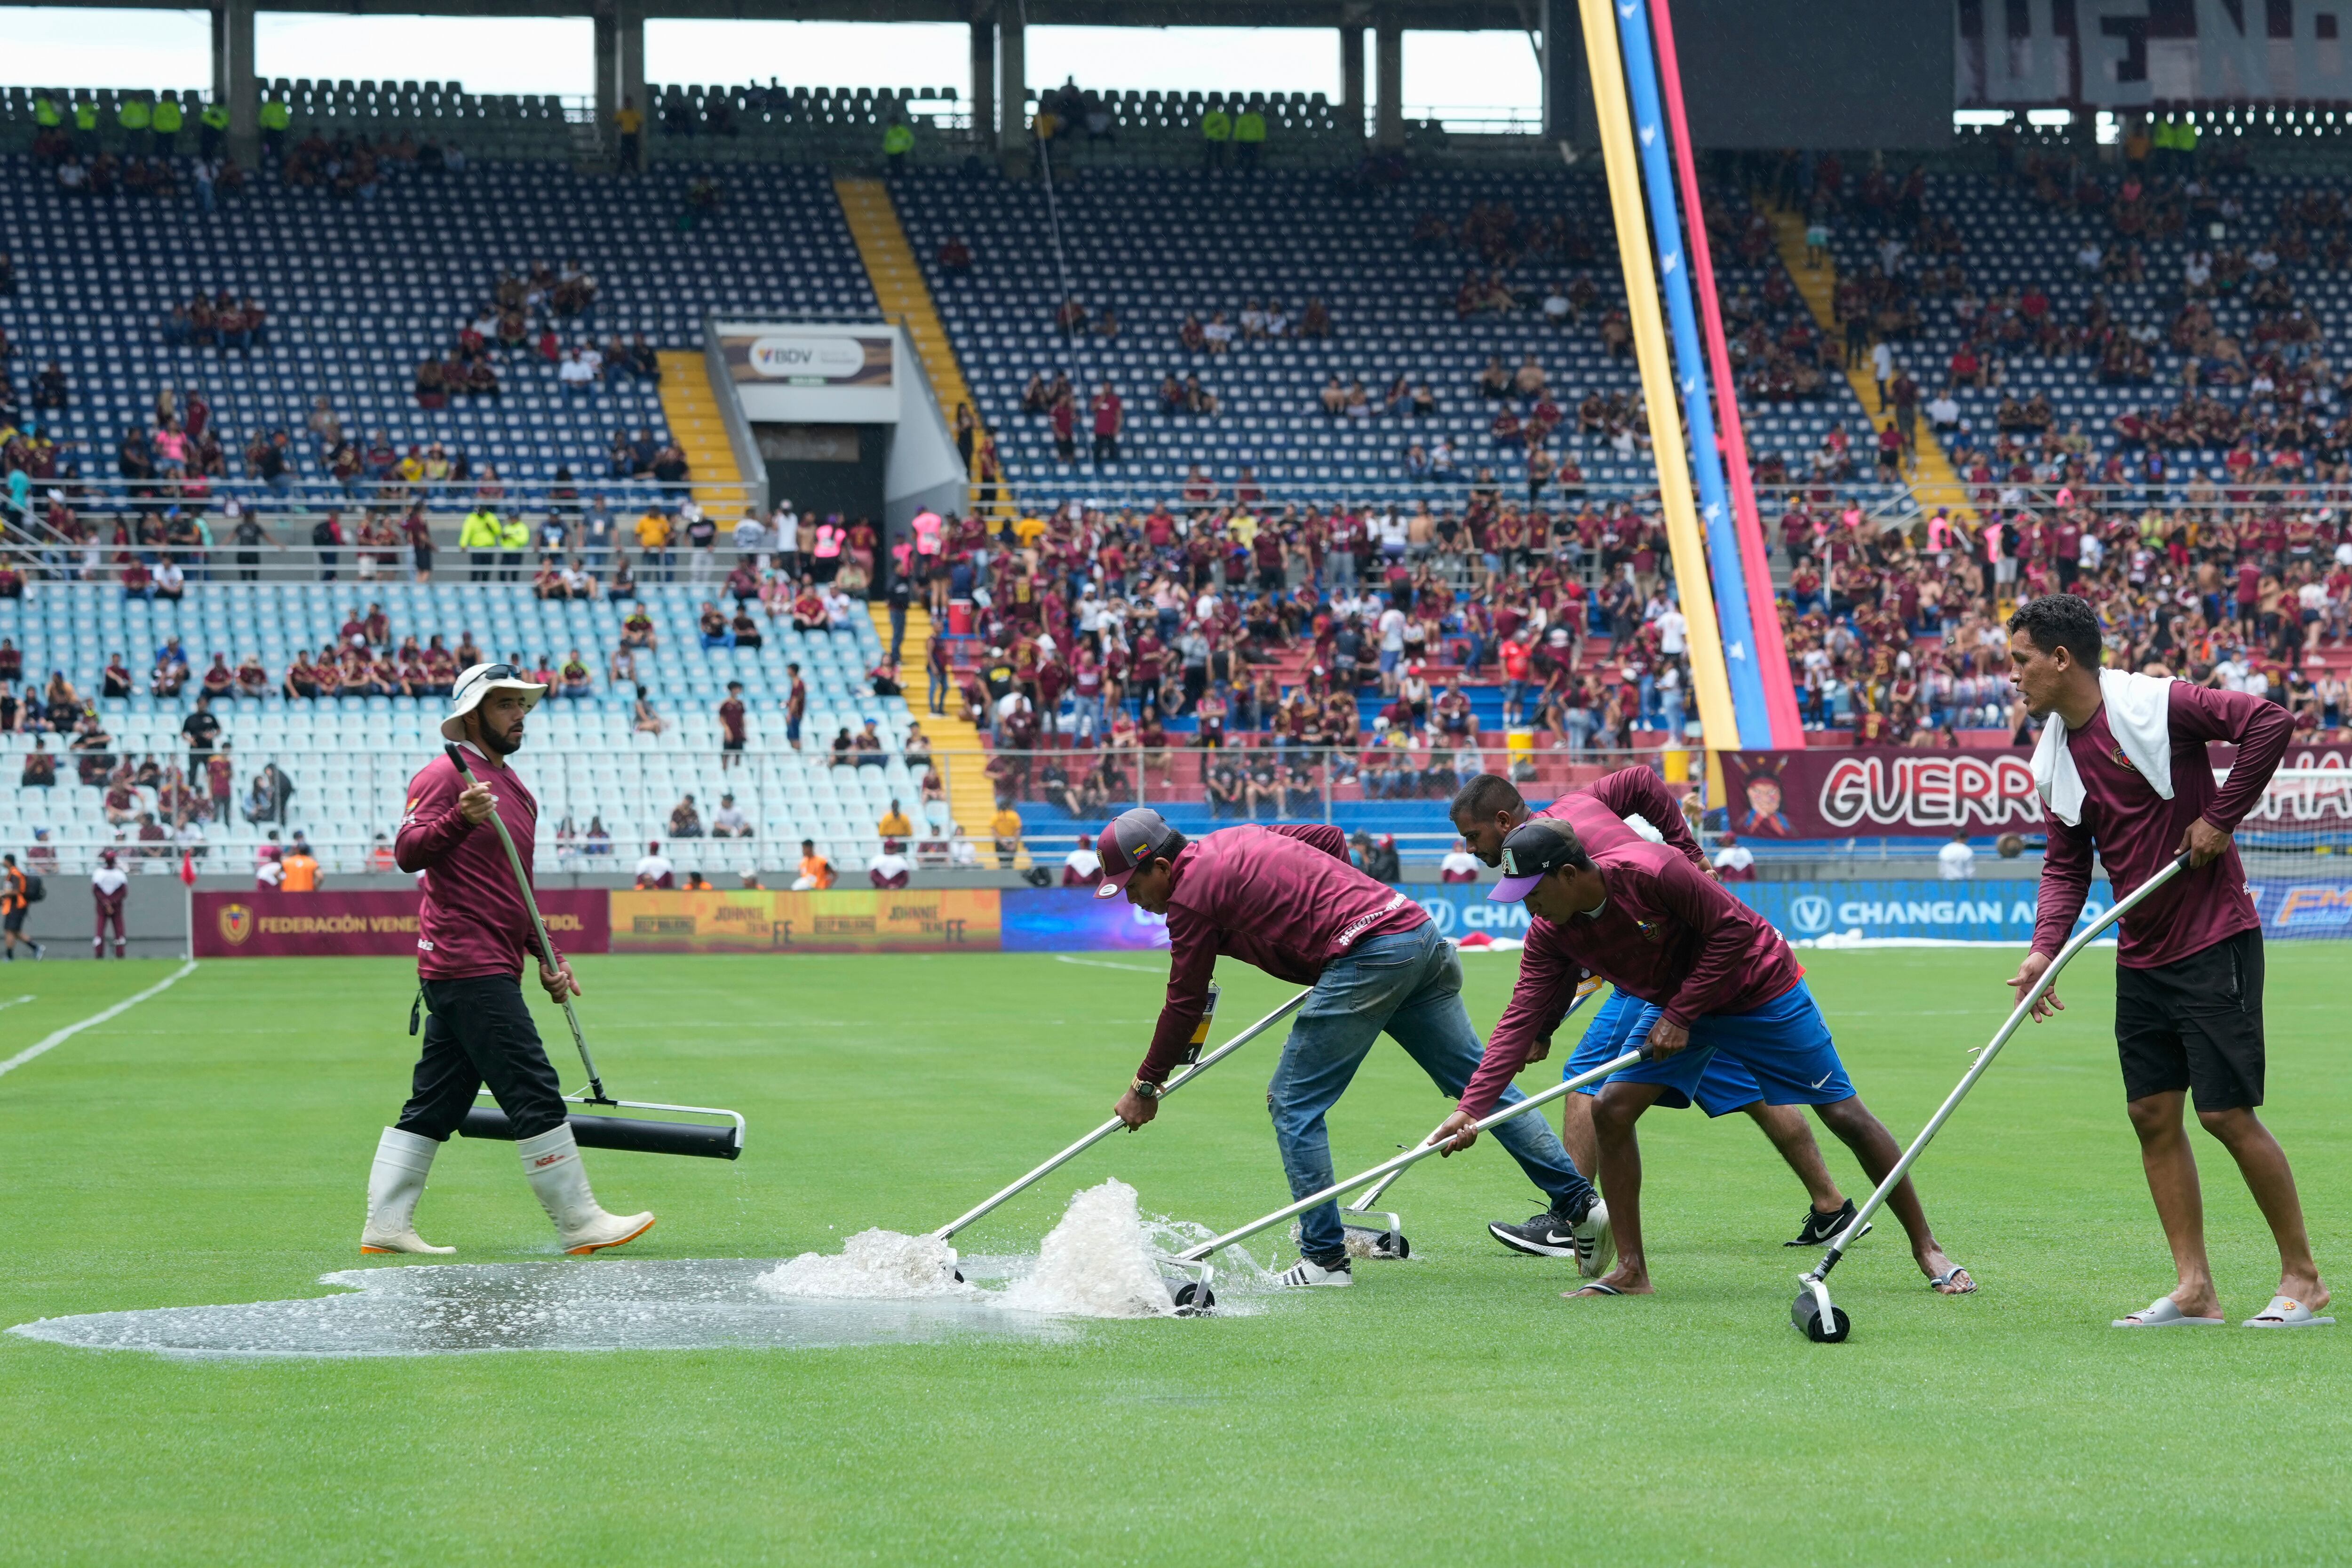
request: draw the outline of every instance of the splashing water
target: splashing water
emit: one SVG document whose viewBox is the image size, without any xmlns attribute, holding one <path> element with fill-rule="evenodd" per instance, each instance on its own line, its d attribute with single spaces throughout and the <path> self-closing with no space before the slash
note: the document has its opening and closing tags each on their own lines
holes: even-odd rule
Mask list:
<svg viewBox="0 0 2352 1568">
<path fill-rule="evenodd" d="M 1113 1178 L 1074 1195 L 1062 1219 L 1044 1239 L 1034 1269 L 1003 1291 L 1000 1303 L 1009 1309 L 1058 1315 L 1118 1318 L 1167 1315 L 1175 1310 L 1171 1289 L 1145 1236 L 1134 1188 Z"/>
<path fill-rule="evenodd" d="M 877 1227 L 849 1237 L 838 1257 L 803 1252 L 760 1279 L 759 1285 L 774 1295 L 836 1299 L 911 1299 L 971 1292 L 971 1288 L 956 1278 L 956 1249 L 937 1237 L 908 1236 Z"/>
<path fill-rule="evenodd" d="M 840 1255 L 803 1254 L 761 1278 L 759 1287 L 776 1295 L 820 1299 L 899 1300 L 951 1297 L 1019 1312 L 1058 1317 L 1136 1318 L 1173 1314 L 1172 1281 L 1163 1273 L 1181 1253 L 1214 1234 L 1200 1225 L 1140 1215 L 1134 1188 L 1112 1178 L 1076 1194 L 1035 1257 L 962 1259 L 966 1282 L 955 1279 L 960 1257 L 947 1242 L 874 1228 L 849 1237 Z M 1235 1247 L 1217 1260 L 1216 1288 L 1221 1300 L 1273 1287 L 1274 1275 L 1255 1258 Z M 982 1289 L 980 1280 L 1006 1281 L 1002 1289 Z"/>
</svg>

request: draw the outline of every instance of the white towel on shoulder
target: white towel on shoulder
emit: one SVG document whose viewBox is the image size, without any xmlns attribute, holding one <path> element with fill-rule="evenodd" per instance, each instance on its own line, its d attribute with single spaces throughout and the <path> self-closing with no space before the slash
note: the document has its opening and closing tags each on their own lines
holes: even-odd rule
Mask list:
<svg viewBox="0 0 2352 1568">
<path fill-rule="evenodd" d="M 2125 756 L 2162 799 L 2173 799 L 2168 717 L 2170 679 L 2103 668 L 2099 679 L 2109 727 Z M 2067 726 L 2053 710 L 2042 730 L 2030 764 L 2037 790 L 2050 812 L 2067 826 L 2078 826 L 2085 792 L 2066 742 Z"/>
</svg>

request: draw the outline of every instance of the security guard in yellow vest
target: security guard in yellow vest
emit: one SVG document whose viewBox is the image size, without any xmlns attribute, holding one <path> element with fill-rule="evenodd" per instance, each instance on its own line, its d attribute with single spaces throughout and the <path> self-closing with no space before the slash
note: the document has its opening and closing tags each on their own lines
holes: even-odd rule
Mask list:
<svg viewBox="0 0 2352 1568">
<path fill-rule="evenodd" d="M 1212 105 L 1202 117 L 1200 127 L 1204 142 L 1204 165 L 1213 168 L 1223 166 L 1225 161 L 1227 148 L 1234 136 L 1234 124 L 1231 117 L 1221 105 Z"/>
<path fill-rule="evenodd" d="M 1244 108 L 1234 120 L 1234 133 L 1237 160 L 1242 168 L 1256 167 L 1260 153 L 1266 139 L 1267 128 L 1265 114 L 1255 104 Z"/>
<path fill-rule="evenodd" d="M 284 140 L 290 122 L 290 106 L 274 96 L 264 100 L 260 106 L 258 119 L 264 153 L 273 158 L 282 156 Z"/>
<path fill-rule="evenodd" d="M 126 98 L 119 103 L 116 119 L 124 137 L 124 150 L 128 156 L 146 156 L 151 149 L 152 110 L 146 100 L 136 98 Z"/>
<path fill-rule="evenodd" d="M 478 507 L 466 516 L 460 530 L 459 547 L 468 553 L 469 580 L 476 582 L 487 581 L 495 562 L 495 553 L 503 535 L 503 527 L 495 511 L 486 504 Z"/>
<path fill-rule="evenodd" d="M 98 151 L 100 114 L 97 103 L 89 99 L 75 101 L 72 110 L 77 152 L 86 154 Z"/>
<path fill-rule="evenodd" d="M 530 542 L 530 530 L 519 510 L 510 512 L 500 526 L 499 540 L 501 549 L 499 580 L 505 582 L 519 582 L 521 574 L 520 569 Z"/>
<path fill-rule="evenodd" d="M 175 98 L 165 97 L 156 102 L 152 110 L 151 124 L 156 151 L 166 156 L 172 155 L 176 150 L 176 140 L 184 127 L 184 111 Z"/>
<path fill-rule="evenodd" d="M 215 101 L 205 105 L 199 116 L 200 155 L 207 160 L 218 157 L 230 123 L 230 114 L 226 105 Z"/>
<path fill-rule="evenodd" d="M 887 170 L 893 174 L 903 169 L 915 143 L 915 135 L 911 125 L 901 119 L 891 123 L 885 130 L 882 143 Z"/>
<path fill-rule="evenodd" d="M 62 125 L 64 118 L 63 109 L 55 97 L 47 94 L 42 94 L 35 100 L 35 114 L 37 124 L 43 129 L 54 129 Z"/>
</svg>

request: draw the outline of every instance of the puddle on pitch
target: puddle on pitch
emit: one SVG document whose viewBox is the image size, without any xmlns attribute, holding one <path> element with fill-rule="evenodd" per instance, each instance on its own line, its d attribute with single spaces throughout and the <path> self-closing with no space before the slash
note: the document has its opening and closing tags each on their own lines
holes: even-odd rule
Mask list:
<svg viewBox="0 0 2352 1568">
<path fill-rule="evenodd" d="M 88 1349 L 139 1351 L 193 1357 L 323 1357 L 430 1355 L 496 1352 L 739 1348 L 794 1350 L 933 1342 L 961 1337 L 1035 1341 L 1069 1341 L 1079 1331 L 1072 1323 L 964 1298 L 852 1300 L 781 1298 L 756 1283 L 777 1267 L 776 1259 L 611 1260 L 585 1263 L 417 1265 L 343 1270 L 322 1276 L 321 1283 L 352 1288 L 349 1292 L 315 1299 L 107 1312 L 41 1320 L 9 1331 L 31 1338 Z M 1007 1278 L 1019 1259 L 965 1259 L 970 1279 Z"/>
<path fill-rule="evenodd" d="M 877 1229 L 847 1237 L 841 1253 L 778 1259 L 639 1260 L 382 1267 L 330 1272 L 320 1281 L 350 1292 L 307 1300 L 119 1311 L 47 1319 L 12 1328 L 14 1334 L 83 1348 L 213 1357 L 436 1355 L 505 1351 L 593 1351 L 729 1348 L 803 1349 L 926 1342 L 956 1338 L 1066 1342 L 1076 1336 L 1076 1320 L 1171 1317 L 1178 1311 L 1166 1272 L 1182 1249 L 1210 1238 L 1204 1227 L 1139 1214 L 1134 1189 L 1114 1179 L 1076 1194 L 1035 1255 L 961 1257 L 943 1241 Z M 1223 1255 L 1216 1279 L 1220 1315 L 1250 1315 L 1275 1283 L 1271 1271 L 1238 1247 Z"/>
</svg>

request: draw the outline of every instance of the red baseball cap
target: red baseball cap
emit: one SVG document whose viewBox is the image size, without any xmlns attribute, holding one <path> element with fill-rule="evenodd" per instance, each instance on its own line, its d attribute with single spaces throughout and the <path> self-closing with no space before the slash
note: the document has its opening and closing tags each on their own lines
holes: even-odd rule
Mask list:
<svg viewBox="0 0 2352 1568">
<path fill-rule="evenodd" d="M 1108 898 L 1119 893 L 1139 868 L 1164 856 L 1171 856 L 1184 844 L 1183 836 L 1168 824 L 1156 810 L 1139 806 L 1123 813 L 1100 831 L 1096 846 L 1104 878 L 1094 891 L 1097 898 Z"/>
</svg>

